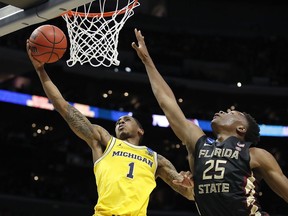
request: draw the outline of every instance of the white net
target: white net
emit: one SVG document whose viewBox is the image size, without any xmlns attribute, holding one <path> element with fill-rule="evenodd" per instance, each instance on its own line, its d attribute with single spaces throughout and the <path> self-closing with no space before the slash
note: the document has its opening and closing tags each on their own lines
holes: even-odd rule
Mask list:
<svg viewBox="0 0 288 216">
<path fill-rule="evenodd" d="M 136 0 L 98 0 L 77 8 L 73 11 L 62 15 L 67 25 L 68 32 L 70 43 L 70 57 L 67 61 L 67 64 L 70 68 L 78 62 L 82 65 L 88 62 L 92 67 L 104 66 L 109 67 L 113 65 L 119 66 L 120 62 L 118 59 L 118 43 L 119 33 L 127 20 L 134 14 L 134 8 L 141 4 Z M 91 11 L 96 9 L 97 13 Z M 111 6 L 112 2 L 114 6 Z"/>
</svg>

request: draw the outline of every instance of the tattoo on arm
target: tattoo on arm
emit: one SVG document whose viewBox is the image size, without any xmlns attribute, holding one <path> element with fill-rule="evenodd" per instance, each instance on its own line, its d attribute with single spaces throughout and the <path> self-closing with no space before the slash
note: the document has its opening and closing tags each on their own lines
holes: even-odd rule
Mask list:
<svg viewBox="0 0 288 216">
<path fill-rule="evenodd" d="M 163 176 L 166 180 L 171 181 L 177 177 L 178 175 L 178 173 L 176 169 L 172 163 L 168 160 L 162 156 L 160 155 L 158 155 L 158 164 L 160 165 L 160 169 L 162 168 L 167 171 L 163 173 L 162 174 L 162 178 Z"/>
<path fill-rule="evenodd" d="M 71 129 L 80 137 L 85 140 L 90 139 L 94 136 L 93 135 L 92 125 L 86 117 L 75 108 L 73 106 L 69 105 L 68 104 L 66 116 L 64 117 L 66 120 Z"/>
</svg>

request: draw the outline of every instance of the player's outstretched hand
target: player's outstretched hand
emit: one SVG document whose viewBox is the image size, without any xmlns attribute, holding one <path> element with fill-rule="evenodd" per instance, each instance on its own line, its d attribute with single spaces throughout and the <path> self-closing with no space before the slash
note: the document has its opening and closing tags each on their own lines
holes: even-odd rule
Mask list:
<svg viewBox="0 0 288 216">
<path fill-rule="evenodd" d="M 180 185 L 187 188 L 194 188 L 194 183 L 192 177 L 192 173 L 189 171 L 181 171 L 179 174 L 184 178 L 178 179 L 173 180 L 173 183 L 177 185 Z"/>
<path fill-rule="evenodd" d="M 142 35 L 140 30 L 138 30 L 135 28 L 134 30 L 138 45 L 134 42 L 132 42 L 132 46 L 135 50 L 137 53 L 137 54 L 142 61 L 143 63 L 147 63 L 150 59 L 151 60 L 148 50 L 145 43 L 144 36 Z"/>
<path fill-rule="evenodd" d="M 44 65 L 44 62 L 40 62 L 34 58 L 33 57 L 31 54 L 31 52 L 29 44 L 29 40 L 27 39 L 26 43 L 26 47 L 27 53 L 36 71 L 38 71 L 42 69 L 43 69 Z"/>
</svg>

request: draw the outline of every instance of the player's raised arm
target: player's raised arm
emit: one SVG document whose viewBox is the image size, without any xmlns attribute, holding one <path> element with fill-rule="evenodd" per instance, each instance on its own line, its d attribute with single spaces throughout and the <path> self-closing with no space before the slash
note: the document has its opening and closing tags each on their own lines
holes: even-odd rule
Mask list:
<svg viewBox="0 0 288 216">
<path fill-rule="evenodd" d="M 98 147 L 99 144 L 106 145 L 111 137 L 109 133 L 103 128 L 99 126 L 92 125 L 90 121 L 81 113 L 75 108 L 68 103 L 63 97 L 59 90 L 51 80 L 49 76 L 46 72 L 44 67 L 44 63 L 38 61 L 32 57 L 29 47 L 28 39 L 26 45 L 28 55 L 38 75 L 44 90 L 47 96 L 53 105 L 56 110 L 58 111 L 68 124 L 69 126 L 77 136 L 86 141 L 89 146 L 94 150 Z"/>
<path fill-rule="evenodd" d="M 145 44 L 144 38 L 139 30 L 135 29 L 135 34 L 137 39 L 138 45 L 133 41 L 132 46 L 136 51 L 139 57 L 142 61 L 145 66 L 153 92 L 161 108 L 164 112 L 174 132 L 177 136 L 182 142 L 182 143 L 187 145 L 191 145 L 193 151 L 194 150 L 194 146 L 197 141 L 204 133 L 201 129 L 190 121 L 188 121 L 179 106 L 171 89 L 163 78 L 158 71 L 152 59 L 149 54 L 148 50 Z"/>
</svg>

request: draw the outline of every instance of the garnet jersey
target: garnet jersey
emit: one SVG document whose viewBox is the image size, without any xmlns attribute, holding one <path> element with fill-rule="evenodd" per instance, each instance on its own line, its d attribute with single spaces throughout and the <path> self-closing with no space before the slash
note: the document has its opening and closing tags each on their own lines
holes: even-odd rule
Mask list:
<svg viewBox="0 0 288 216">
<path fill-rule="evenodd" d="M 258 216 L 262 215 L 260 206 L 258 202 L 258 183 L 254 176 L 249 164 L 250 160 L 249 150 L 251 143 L 247 142 L 242 142 L 236 137 L 232 136 L 222 142 L 216 141 L 204 135 L 197 141 L 195 151 L 194 177 L 195 189 L 195 199 L 200 215 L 205 216 L 246 216 L 253 215 Z"/>
</svg>

